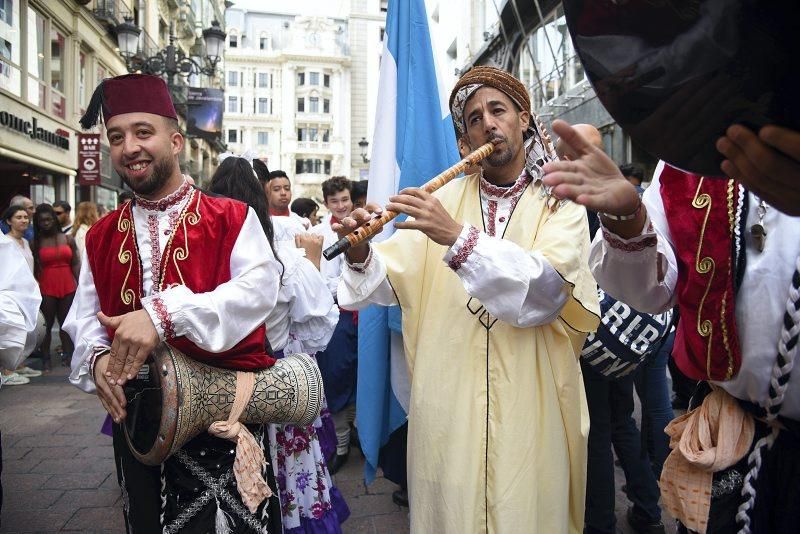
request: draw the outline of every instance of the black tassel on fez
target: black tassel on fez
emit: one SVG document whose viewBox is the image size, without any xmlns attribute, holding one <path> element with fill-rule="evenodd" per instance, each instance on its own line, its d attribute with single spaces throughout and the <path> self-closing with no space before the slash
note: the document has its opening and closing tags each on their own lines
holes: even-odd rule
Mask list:
<svg viewBox="0 0 800 534">
<path fill-rule="evenodd" d="M 103 90 L 105 79 L 96 88 L 91 98 L 86 111 L 79 121 L 83 129 L 87 130 L 92 128 L 98 123 L 104 99 L 104 94 Z"/>
</svg>

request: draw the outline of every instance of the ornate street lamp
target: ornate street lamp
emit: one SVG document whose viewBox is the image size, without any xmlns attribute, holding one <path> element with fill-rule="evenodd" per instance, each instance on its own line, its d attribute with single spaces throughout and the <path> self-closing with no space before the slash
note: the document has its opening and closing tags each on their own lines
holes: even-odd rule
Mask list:
<svg viewBox="0 0 800 534">
<path fill-rule="evenodd" d="M 132 22 L 131 18 L 126 18 L 124 22 L 116 26 L 116 30 L 119 52 L 126 62 L 126 66 L 129 72 L 139 72 L 161 76 L 166 73 L 170 87 L 174 85 L 174 76 L 178 74 L 187 78 L 192 75 L 203 74 L 213 77 L 216 73 L 216 66 L 222 58 L 226 35 L 216 20 L 212 22 L 210 27 L 202 31 L 205 47 L 205 57 L 203 62 L 194 59 L 175 46 L 174 26 L 170 27 L 169 45 L 164 49 L 149 57 L 143 57 L 137 54 L 139 38 L 142 30 Z"/>
<path fill-rule="evenodd" d="M 369 163 L 369 158 L 367 158 L 367 148 L 369 144 L 369 142 L 365 139 L 367 138 L 362 137 L 360 141 L 359 140 L 358 145 L 361 149 L 361 155 L 364 164 Z"/>
</svg>

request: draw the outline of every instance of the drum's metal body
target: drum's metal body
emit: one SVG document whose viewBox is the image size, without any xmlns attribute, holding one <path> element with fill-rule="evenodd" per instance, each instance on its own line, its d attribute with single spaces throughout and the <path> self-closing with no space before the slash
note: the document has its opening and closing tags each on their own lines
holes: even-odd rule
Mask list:
<svg viewBox="0 0 800 534">
<path fill-rule="evenodd" d="M 169 345 L 162 344 L 153 353 L 137 377 L 126 385 L 126 396 L 128 400 L 128 415 L 123 426 L 126 440 L 134 456 L 145 465 L 159 465 L 191 439 L 207 429 L 213 422 L 227 420 L 234 401 L 236 388 L 236 371 L 212 367 L 191 359 Z M 253 394 L 239 421 L 248 424 L 274 423 L 311 424 L 319 414 L 322 406 L 323 388 L 320 372 L 314 360 L 306 354 L 294 354 L 278 360 L 275 365 L 257 373 Z"/>
</svg>

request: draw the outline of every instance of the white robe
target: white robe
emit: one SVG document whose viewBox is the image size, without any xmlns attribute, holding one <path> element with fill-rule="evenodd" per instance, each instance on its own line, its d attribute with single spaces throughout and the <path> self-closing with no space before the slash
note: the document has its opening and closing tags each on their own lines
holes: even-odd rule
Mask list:
<svg viewBox="0 0 800 534">
<path fill-rule="evenodd" d="M 36 343 L 35 329 L 41 300 L 39 288 L 18 244 L 8 237 L 0 233 L 0 261 L 3 267 L 0 271 L 0 365 L 10 370 L 16 369 L 26 355 L 30 353 Z"/>
</svg>

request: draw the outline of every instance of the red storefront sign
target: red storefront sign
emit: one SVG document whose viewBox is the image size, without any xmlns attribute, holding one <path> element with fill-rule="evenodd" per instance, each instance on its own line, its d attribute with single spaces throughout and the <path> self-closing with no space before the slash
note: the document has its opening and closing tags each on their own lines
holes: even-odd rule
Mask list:
<svg viewBox="0 0 800 534">
<path fill-rule="evenodd" d="M 99 185 L 101 182 L 100 167 L 100 134 L 92 133 L 93 134 L 78 133 L 78 176 L 80 185 Z"/>
</svg>

